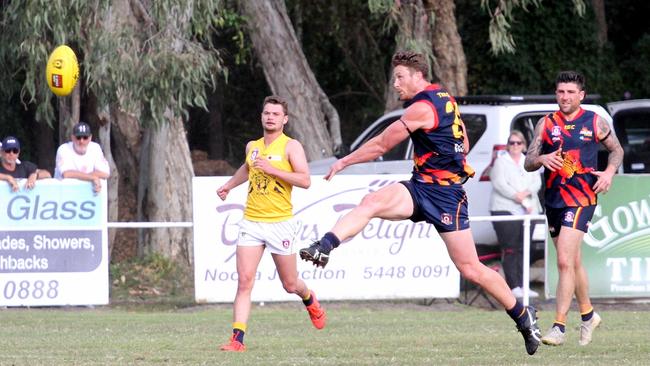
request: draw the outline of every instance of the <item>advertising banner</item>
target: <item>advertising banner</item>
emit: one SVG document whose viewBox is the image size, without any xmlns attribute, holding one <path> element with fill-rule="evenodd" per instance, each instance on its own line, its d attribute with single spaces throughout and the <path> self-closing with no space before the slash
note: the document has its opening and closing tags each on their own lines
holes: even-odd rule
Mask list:
<svg viewBox="0 0 650 366">
<path fill-rule="evenodd" d="M 91 184 L 73 179 L 59 180 L 49 179 L 37 181 L 34 190 L 23 190 L 25 180 L 19 180 L 20 191 L 12 192 L 7 182 L 0 182 L 0 306 L 33 306 L 109 304 L 107 231 L 106 226 L 107 215 L 106 188 L 95 196 Z"/>
<path fill-rule="evenodd" d="M 650 175 L 616 175 L 609 192 L 598 196 L 599 202 L 589 228 L 589 232 L 585 235 L 581 248 L 583 265 L 586 269 L 589 280 L 589 292 L 592 297 L 612 298 L 635 297 L 650 297 Z M 546 269 L 546 290 L 547 296 L 555 297 L 558 275 L 556 263 L 557 255 L 553 244 L 549 237 L 547 244 Z"/>
<path fill-rule="evenodd" d="M 450 259 L 445 246 L 432 225 L 407 221 L 390 221 L 373 219 L 361 232 L 334 251 L 326 268 L 317 268 L 297 257 L 299 277 L 324 300 L 347 299 L 446 298 L 459 297 L 460 275 Z M 239 227 L 237 223 L 242 219 L 248 184 L 243 184 L 232 190 L 225 201 L 220 200 L 215 191 L 230 177 L 194 177 L 193 183 L 195 297 L 197 302 L 233 302 L 237 287 L 235 255 Z M 320 176 L 312 176 L 312 186 L 308 189 L 293 188 L 294 219 L 301 221 L 297 242 L 299 248 L 305 247 L 331 229 L 338 219 L 355 207 L 365 195 L 395 181 L 409 179 L 409 175 L 341 175 L 328 182 Z M 297 300 L 296 296 L 285 292 L 278 277 L 270 253 L 265 252 L 258 268 L 252 301 L 276 301 Z"/>
</svg>

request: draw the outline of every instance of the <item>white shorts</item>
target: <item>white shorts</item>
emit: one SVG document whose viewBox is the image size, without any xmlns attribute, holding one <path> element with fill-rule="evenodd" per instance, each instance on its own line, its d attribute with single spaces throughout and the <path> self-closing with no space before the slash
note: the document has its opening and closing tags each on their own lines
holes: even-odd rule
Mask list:
<svg viewBox="0 0 650 366">
<path fill-rule="evenodd" d="M 288 220 L 279 222 L 254 222 L 243 218 L 238 224 L 240 228 L 237 245 L 240 246 L 266 246 L 267 250 L 272 253 L 282 255 L 292 255 L 297 251 L 298 247 L 296 242 L 301 225 L 300 221 L 293 218 Z"/>
</svg>

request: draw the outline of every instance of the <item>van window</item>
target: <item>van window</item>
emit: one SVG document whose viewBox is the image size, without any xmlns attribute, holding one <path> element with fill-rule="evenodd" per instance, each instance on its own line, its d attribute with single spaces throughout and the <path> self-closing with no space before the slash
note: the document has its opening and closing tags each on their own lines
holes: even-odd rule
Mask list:
<svg viewBox="0 0 650 366">
<path fill-rule="evenodd" d="M 547 114 L 545 113 L 527 113 L 518 115 L 513 121 L 511 128 L 511 130 L 517 130 L 521 132 L 524 136 L 526 140 L 526 145 L 529 146 L 534 137 L 535 128 L 539 120 Z M 505 140 L 504 142 L 499 142 L 505 144 Z"/>
<path fill-rule="evenodd" d="M 470 145 L 470 151 L 486 130 L 487 126 L 487 121 L 485 115 L 479 114 L 461 114 L 461 118 L 464 122 Z M 382 156 L 375 160 L 378 161 L 407 160 L 412 159 L 412 145 L 410 139 L 406 139 Z M 359 147 L 369 140 L 378 135 L 391 124 L 399 119 L 400 115 L 395 117 L 387 118 L 383 120 L 369 131 L 363 139 L 355 148 Z"/>
<path fill-rule="evenodd" d="M 614 126 L 617 136 L 624 149 L 624 158 L 623 167 L 625 173 L 650 173 L 650 110 L 646 109 L 641 110 L 637 109 L 633 110 L 620 112 L 615 115 Z"/>
<path fill-rule="evenodd" d="M 410 139 L 405 139 L 382 156 L 376 159 L 376 161 L 408 160 L 411 158 L 411 153 L 408 151 Z M 395 116 L 383 120 L 369 131 L 363 139 L 355 148 L 355 150 L 359 147 L 385 130 L 389 125 L 398 120 L 401 116 Z"/>
<path fill-rule="evenodd" d="M 484 133 L 487 127 L 487 123 L 486 116 L 482 114 L 465 114 L 461 113 L 461 118 L 464 123 L 470 146 L 470 151 L 472 150 L 476 143 Z"/>
</svg>

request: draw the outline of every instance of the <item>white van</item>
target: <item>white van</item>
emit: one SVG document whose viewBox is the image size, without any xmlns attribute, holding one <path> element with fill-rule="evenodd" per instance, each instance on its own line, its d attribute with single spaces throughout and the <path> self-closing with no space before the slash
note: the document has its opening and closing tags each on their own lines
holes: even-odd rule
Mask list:
<svg viewBox="0 0 650 366">
<path fill-rule="evenodd" d="M 505 150 L 507 138 L 512 129 L 521 131 L 529 143 L 533 136 L 535 125 L 541 117 L 558 109 L 554 95 L 525 95 L 519 96 L 487 95 L 460 97 L 455 98 L 460 105 L 461 117 L 465 124 L 470 144 L 470 150 L 467 156 L 468 163 L 476 172 L 476 176 L 464 184 L 468 197 L 470 216 L 489 216 L 489 198 L 493 190 L 489 177 L 489 169 L 497 154 Z M 626 160 L 620 172 L 650 172 L 650 100 L 642 100 L 637 104 L 626 104 L 612 103 L 610 109 L 618 119 L 614 123 L 609 113 L 601 106 L 593 103 L 592 99 L 588 97 L 581 106 L 585 109 L 593 111 L 601 116 L 613 127 L 626 150 Z M 348 167 L 338 174 L 377 174 L 410 173 L 413 165 L 412 158 L 413 149 L 411 140 L 407 139 L 379 158 L 372 162 L 357 164 Z M 375 121 L 356 138 L 349 148 L 352 152 L 365 142 L 377 135 L 393 122 L 400 118 L 405 110 L 401 109 L 386 114 Z M 477 245 L 497 245 L 496 236 L 490 222 L 472 222 L 471 227 Z M 311 174 L 326 174 L 336 157 L 313 161 L 309 164 Z M 607 153 L 604 149 L 599 156 L 599 165 L 605 166 Z"/>
</svg>

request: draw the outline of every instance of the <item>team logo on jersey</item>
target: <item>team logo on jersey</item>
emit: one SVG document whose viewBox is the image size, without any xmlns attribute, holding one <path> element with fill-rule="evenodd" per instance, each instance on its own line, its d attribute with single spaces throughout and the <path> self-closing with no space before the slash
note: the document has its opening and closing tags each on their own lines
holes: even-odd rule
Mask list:
<svg viewBox="0 0 650 366">
<path fill-rule="evenodd" d="M 579 133 L 580 135 L 580 140 L 587 141 L 591 141 L 593 136 L 593 131 L 590 130 L 583 126 Z"/>
<path fill-rule="evenodd" d="M 572 223 L 574 220 L 574 213 L 570 211 L 565 213 L 564 221 L 568 223 Z"/>
<path fill-rule="evenodd" d="M 290 247 L 290 240 L 284 239 L 286 240 L 282 240 L 282 245 L 285 249 Z"/>
<path fill-rule="evenodd" d="M 553 126 L 552 131 L 552 136 L 556 137 L 561 135 L 561 130 L 559 126 Z"/>
<path fill-rule="evenodd" d="M 259 154 L 259 150 L 260 149 L 256 148 L 251 152 L 251 160 L 255 160 Z"/>
<path fill-rule="evenodd" d="M 451 225 L 452 223 L 452 218 L 451 214 L 446 213 L 442 213 L 441 216 L 441 223 L 445 225 Z"/>
</svg>

